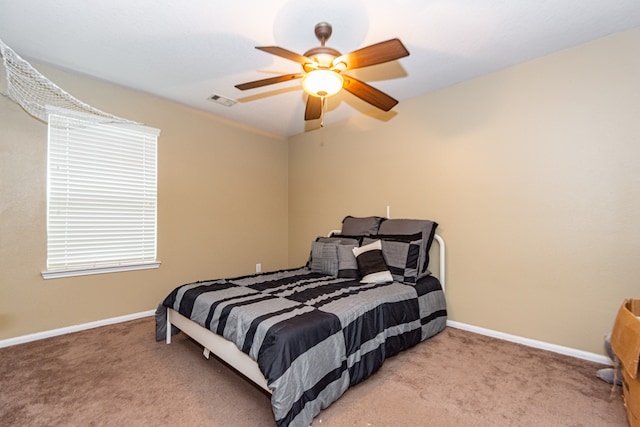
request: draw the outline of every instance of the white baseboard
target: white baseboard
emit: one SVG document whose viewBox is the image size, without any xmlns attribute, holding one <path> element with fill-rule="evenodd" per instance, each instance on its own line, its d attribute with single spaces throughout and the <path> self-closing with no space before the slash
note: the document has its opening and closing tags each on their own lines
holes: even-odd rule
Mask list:
<svg viewBox="0 0 640 427">
<path fill-rule="evenodd" d="M 585 351 L 522 337 L 484 328 L 471 325 L 451 320 L 447 320 L 447 325 L 456 328 L 508 341 L 524 345 L 530 347 L 541 349 L 581 359 L 605 365 L 612 365 L 613 363 L 609 357 L 602 355 Z"/>
<path fill-rule="evenodd" d="M 545 350 L 605 365 L 612 365 L 612 361 L 606 356 L 531 339 L 471 325 L 451 320 L 447 320 L 447 326 L 480 334 L 520 344 L 531 347 Z M 149 317 L 155 315 L 155 310 L 148 310 L 150 311 L 141 312 L 82 324 L 40 332 L 3 340 L 0 340 L 0 348 L 21 344 L 89 329 L 134 320 L 145 317 Z"/>
<path fill-rule="evenodd" d="M 83 324 L 60 328 L 26 335 L 8 339 L 0 340 L 0 348 L 21 344 L 43 339 L 71 333 L 108 325 L 134 320 L 145 317 L 149 317 L 155 315 L 155 310 L 151 310 L 142 312 L 106 319 Z"/>
</svg>

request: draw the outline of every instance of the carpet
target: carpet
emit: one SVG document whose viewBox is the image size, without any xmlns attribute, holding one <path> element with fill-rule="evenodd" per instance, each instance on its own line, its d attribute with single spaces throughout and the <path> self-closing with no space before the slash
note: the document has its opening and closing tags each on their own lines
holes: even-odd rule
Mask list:
<svg viewBox="0 0 640 427">
<path fill-rule="evenodd" d="M 208 360 L 203 357 L 201 346 L 179 333 L 170 346 L 154 340 L 154 322 L 151 317 L 0 349 L 0 426 L 147 426 L 275 426 L 268 394 L 244 379 L 214 357 Z M 320 413 L 313 422 L 316 426 L 627 426 L 620 388 L 614 389 L 594 375 L 601 365 L 452 328 L 447 328 L 437 336 L 387 360 L 381 369 L 369 379 L 347 391 L 344 396 Z"/>
</svg>

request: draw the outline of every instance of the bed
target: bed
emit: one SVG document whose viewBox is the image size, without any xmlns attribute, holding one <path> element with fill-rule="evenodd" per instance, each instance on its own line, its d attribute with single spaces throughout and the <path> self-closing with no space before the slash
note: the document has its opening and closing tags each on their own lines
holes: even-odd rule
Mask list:
<svg viewBox="0 0 640 427">
<path fill-rule="evenodd" d="M 363 381 L 379 369 L 384 360 L 433 336 L 445 328 L 447 315 L 444 294 L 445 253 L 444 241 L 435 232 L 436 222 L 422 220 L 392 220 L 376 217 L 357 218 L 345 217 L 342 229 L 313 241 L 308 263 L 301 267 L 233 278 L 200 281 L 176 287 L 161 303 L 156 313 L 156 337 L 170 343 L 172 335 L 181 331 L 202 345 L 206 357 L 213 353 L 270 394 L 276 425 L 281 426 L 309 426 L 316 415 L 336 400 L 351 386 Z M 438 279 L 429 269 L 429 251 L 433 240 L 438 243 Z"/>
</svg>

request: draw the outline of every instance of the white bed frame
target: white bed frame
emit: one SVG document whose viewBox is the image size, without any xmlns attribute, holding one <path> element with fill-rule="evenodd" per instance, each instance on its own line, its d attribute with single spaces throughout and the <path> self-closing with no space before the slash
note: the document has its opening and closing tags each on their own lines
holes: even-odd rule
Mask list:
<svg viewBox="0 0 640 427">
<path fill-rule="evenodd" d="M 200 344 L 204 347 L 203 355 L 208 359 L 211 352 L 215 355 L 258 386 L 270 393 L 272 391 L 267 387 L 267 382 L 260 370 L 257 363 L 246 354 L 239 350 L 235 344 L 192 321 L 173 309 L 167 308 L 166 325 L 166 343 L 171 344 L 171 330 L 173 325 Z M 439 270 L 437 276 L 442 286 L 443 292 L 445 289 L 445 244 L 443 239 L 438 234 L 434 234 L 434 240 L 438 242 L 439 250 Z"/>
</svg>

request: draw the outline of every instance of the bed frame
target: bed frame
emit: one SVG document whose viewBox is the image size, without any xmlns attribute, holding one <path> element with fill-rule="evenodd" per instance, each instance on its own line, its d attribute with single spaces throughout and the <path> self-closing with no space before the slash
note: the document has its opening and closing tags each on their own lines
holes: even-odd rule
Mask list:
<svg viewBox="0 0 640 427">
<path fill-rule="evenodd" d="M 208 359 L 212 353 L 227 364 L 243 375 L 248 379 L 269 393 L 272 391 L 267 387 L 267 382 L 259 368 L 257 362 L 252 359 L 246 354 L 239 350 L 235 344 L 192 321 L 173 309 L 167 308 L 166 325 L 166 343 L 171 344 L 171 336 L 172 324 L 204 347 L 203 355 Z M 445 244 L 443 239 L 438 234 L 434 234 L 434 240 L 438 242 L 439 268 L 437 276 L 441 284 L 443 291 L 445 290 Z M 339 234 L 339 232 L 333 231 L 328 235 L 335 234 Z"/>
</svg>

